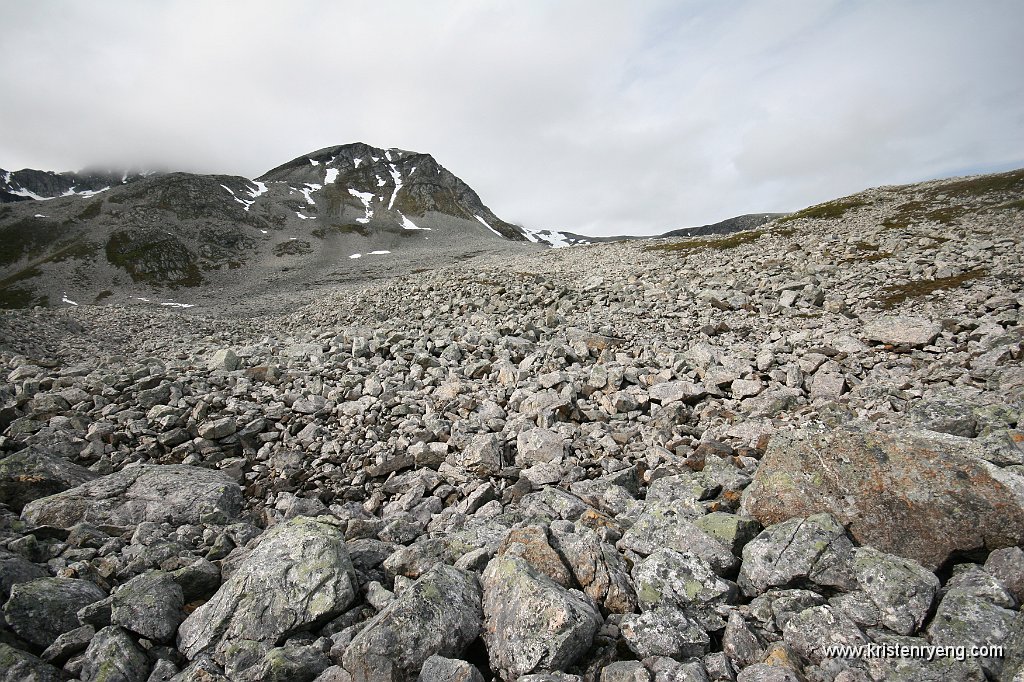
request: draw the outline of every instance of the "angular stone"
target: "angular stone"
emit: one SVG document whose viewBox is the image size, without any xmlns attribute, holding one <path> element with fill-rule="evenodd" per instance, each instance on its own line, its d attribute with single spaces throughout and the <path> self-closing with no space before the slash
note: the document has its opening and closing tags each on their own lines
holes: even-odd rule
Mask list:
<svg viewBox="0 0 1024 682">
<path fill-rule="evenodd" d="M 528 526 L 528 527 L 512 529 L 499 547 L 498 554 L 516 556 L 526 561 L 537 570 L 550 578 L 560 585 L 567 588 L 573 587 L 573 576 L 559 555 L 549 544 L 547 534 L 543 526 Z"/>
<path fill-rule="evenodd" d="M 931 644 L 945 646 L 987 646 L 1002 646 L 1012 631 L 1017 614 L 1012 610 L 998 606 L 985 599 L 962 590 L 952 589 L 942 599 L 927 629 Z M 988 657 L 978 659 L 983 668 L 992 675 L 998 674 L 1002 665 L 1001 657 Z"/>
<path fill-rule="evenodd" d="M 688 402 L 696 401 L 707 395 L 706 389 L 699 384 L 686 381 L 669 381 L 653 385 L 648 390 L 648 394 L 651 400 L 655 400 L 663 404 L 679 401 Z"/>
<path fill-rule="evenodd" d="M 177 584 L 172 576 L 161 571 L 153 571 L 137 576 L 125 583 L 113 593 L 111 617 L 112 624 L 122 626 L 146 638 L 159 642 L 167 642 L 171 640 L 184 616 L 182 610 L 184 599 L 182 588 Z"/>
<path fill-rule="evenodd" d="M 938 336 L 941 331 L 941 325 L 921 317 L 909 316 L 883 316 L 865 324 L 862 335 L 867 340 L 898 346 L 923 346 L 931 344 Z"/>
<path fill-rule="evenodd" d="M 240 361 L 235 352 L 231 349 L 218 349 L 210 359 L 207 366 L 210 370 L 217 371 L 233 371 L 239 368 Z"/>
<path fill-rule="evenodd" d="M 182 525 L 200 523 L 208 514 L 216 514 L 224 524 L 236 518 L 242 507 L 242 495 L 239 485 L 224 473 L 210 469 L 181 465 L 142 465 L 130 467 L 63 492 L 28 503 L 22 513 L 24 519 L 37 525 L 51 525 L 67 529 L 80 522 L 125 526 L 133 526 L 144 521 Z"/>
<path fill-rule="evenodd" d="M 650 674 L 641 662 L 637 661 L 616 661 L 605 666 L 601 671 L 599 682 L 650 682 Z"/>
<path fill-rule="evenodd" d="M 95 628 L 90 625 L 84 625 L 64 633 L 57 637 L 51 645 L 42 653 L 41 658 L 56 665 L 61 665 L 73 655 L 85 651 L 88 645 L 96 634 Z"/>
<path fill-rule="evenodd" d="M 783 629 L 785 641 L 798 653 L 805 658 L 815 663 L 820 663 L 826 656 L 825 647 L 832 645 L 854 646 L 867 643 L 868 639 L 851 620 L 828 605 L 823 605 L 805 609 L 788 620 Z"/>
<path fill-rule="evenodd" d="M 675 658 L 686 658 L 700 656 L 708 652 L 710 645 L 710 637 L 704 629 L 680 610 L 663 607 L 639 614 L 628 614 L 623 617 L 620 627 L 623 639 L 632 651 L 641 658 L 652 656 L 665 656 Z"/>
<path fill-rule="evenodd" d="M 742 508 L 765 525 L 822 512 L 831 512 L 845 525 L 858 544 L 870 546 L 914 560 L 933 571 L 954 553 L 1014 546 L 1024 541 L 1024 479 L 966 454 L 950 437 L 932 438 L 915 432 L 873 433 L 842 426 L 827 433 L 801 432 L 774 436 L 752 482 L 743 495 Z"/>
<path fill-rule="evenodd" d="M 62 682 L 64 678 L 59 669 L 30 654 L 0 641 L 0 682 Z"/>
<path fill-rule="evenodd" d="M 625 533 L 617 545 L 621 549 L 628 549 L 647 556 L 660 548 L 667 547 L 680 552 L 690 552 L 699 556 L 710 564 L 718 575 L 724 575 L 734 570 L 740 562 L 726 546 L 696 526 L 685 511 L 681 514 L 678 507 L 662 503 L 648 504 L 645 511 Z"/>
<path fill-rule="evenodd" d="M 84 655 L 83 679 L 92 682 L 146 682 L 149 671 L 149 660 L 143 651 L 121 627 L 111 626 L 98 631 L 90 643 Z"/>
<path fill-rule="evenodd" d="M 830 514 L 817 514 L 804 519 L 792 519 L 767 528 L 744 547 L 742 563 L 738 581 L 745 593 L 752 596 L 762 592 L 771 587 L 784 587 L 801 580 L 808 579 L 817 584 L 852 589 L 856 585 L 851 568 L 853 547 L 842 526 Z"/>
<path fill-rule="evenodd" d="M 295 645 L 290 643 L 285 646 L 270 648 L 256 664 L 239 671 L 232 675 L 232 682 L 312 682 L 326 669 L 331 666 L 331 661 L 321 648 L 315 644 L 309 645 Z"/>
<path fill-rule="evenodd" d="M 315 394 L 295 400 L 292 406 L 292 411 L 302 414 L 314 414 L 324 409 L 326 402 L 325 398 Z"/>
<path fill-rule="evenodd" d="M 484 635 L 492 668 L 508 680 L 537 671 L 563 670 L 579 658 L 590 646 L 601 620 L 596 608 L 582 593 L 567 590 L 537 571 L 522 559 L 505 555 L 492 559 L 483 575 L 484 599 Z"/>
<path fill-rule="evenodd" d="M 50 574 L 43 568 L 31 562 L 19 555 L 0 549 L 0 602 L 6 602 L 14 585 L 40 578 L 46 577 Z"/>
<path fill-rule="evenodd" d="M 198 427 L 198 435 L 203 438 L 210 440 L 217 440 L 231 435 L 235 433 L 237 428 L 234 417 L 224 417 L 219 419 L 207 421 L 202 424 Z"/>
<path fill-rule="evenodd" d="M 30 447 L 14 453 L 0 460 L 0 501 L 16 513 L 20 513 L 27 503 L 80 485 L 98 477 L 96 473 L 37 447 Z"/>
<path fill-rule="evenodd" d="M 993 551 L 988 557 L 984 565 L 985 570 L 1000 581 L 1019 603 L 1024 601 L 1024 551 L 1019 547 L 1010 547 Z"/>
<path fill-rule="evenodd" d="M 628 613 L 634 611 L 637 605 L 637 599 L 624 558 L 610 545 L 599 540 L 595 532 L 582 526 L 576 526 L 571 532 L 552 529 L 553 544 L 570 568 L 576 580 L 588 596 L 612 613 Z"/>
<path fill-rule="evenodd" d="M 707 563 L 695 555 L 663 548 L 656 551 L 634 566 L 632 574 L 640 608 L 645 611 L 668 607 L 681 610 L 709 629 L 720 629 L 726 623 L 713 613 L 716 606 L 732 603 L 738 593 L 737 585 L 718 577 Z"/>
<path fill-rule="evenodd" d="M 474 435 L 469 443 L 461 452 L 457 451 L 449 453 L 447 461 L 450 465 L 463 468 L 478 476 L 489 476 L 497 473 L 503 465 L 504 442 L 500 435 L 491 433 Z"/>
<path fill-rule="evenodd" d="M 345 545 L 343 533 L 336 527 L 307 517 L 298 517 L 277 525 L 265 532 L 256 546 L 209 601 L 197 609 L 181 624 L 178 634 L 178 647 L 190 660 L 203 652 L 220 650 L 233 640 L 246 639 L 262 642 L 275 642 L 287 634 L 323 623 L 345 611 L 356 598 L 357 580 Z"/>
<path fill-rule="evenodd" d="M 905 635 L 912 634 L 922 625 L 940 586 L 938 578 L 915 561 L 882 552 L 869 547 L 862 547 L 854 550 L 853 570 L 859 586 L 878 607 L 882 624 L 895 632 Z"/>
<path fill-rule="evenodd" d="M 516 465 L 523 467 L 527 467 L 542 463 L 560 462 L 564 455 L 564 447 L 563 438 L 557 433 L 548 429 L 534 428 L 520 433 L 517 438 L 517 444 Z"/>
<path fill-rule="evenodd" d="M 79 626 L 77 612 L 85 606 L 103 599 L 107 596 L 98 586 L 91 582 L 79 579 L 44 577 L 14 585 L 10 597 L 4 606 L 4 614 L 10 628 L 27 641 L 42 649 L 49 647 L 58 636 Z"/>
<path fill-rule="evenodd" d="M 435 654 L 428 658 L 422 667 L 419 675 L 418 682 L 484 682 L 484 677 L 476 667 L 466 661 L 447 658 Z"/>
<path fill-rule="evenodd" d="M 761 525 L 755 520 L 745 516 L 724 512 L 713 512 L 694 520 L 694 525 L 715 539 L 722 543 L 734 553 L 739 553 L 746 544 L 755 537 L 761 529 Z"/>
<path fill-rule="evenodd" d="M 402 592 L 362 628 L 345 651 L 343 657 L 343 666 L 352 676 L 354 682 L 386 681 L 401 682 L 412 679 L 428 659 L 436 654 L 443 656 L 458 656 L 480 633 L 483 618 L 480 589 L 474 575 L 439 563 Z"/>
</svg>

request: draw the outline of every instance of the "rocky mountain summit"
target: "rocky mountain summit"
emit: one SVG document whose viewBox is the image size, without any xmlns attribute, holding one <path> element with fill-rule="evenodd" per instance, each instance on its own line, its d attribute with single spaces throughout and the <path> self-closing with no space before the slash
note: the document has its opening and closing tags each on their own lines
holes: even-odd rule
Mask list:
<svg viewBox="0 0 1024 682">
<path fill-rule="evenodd" d="M 116 176 L 44 173 L 39 171 L 2 172 L 4 196 L 27 200 L 0 205 L 0 308 L 96 303 L 142 303 L 180 307 L 215 300 L 243 299 L 270 292 L 294 292 L 426 268 L 482 253 L 510 250 L 509 242 L 522 243 L 522 248 L 568 244 L 557 231 L 530 231 L 498 219 L 470 187 L 429 155 L 356 143 L 324 149 L 298 158 L 253 180 L 237 176 L 178 173 Z"/>
<path fill-rule="evenodd" d="M 512 250 L 340 287 L 311 302 L 297 296 L 286 313 L 243 315 L 212 305 L 188 311 L 113 305 L 0 311 L 0 601 L 0 680 L 239 680 L 354 681 L 526 680 L 532 682 L 1020 680 L 1024 663 L 1024 327 L 1022 323 L 1024 171 L 869 190 L 726 236 L 603 244 L 556 250 Z M 281 193 L 329 169 L 333 150 L 278 170 Z M 124 191 L 156 191 L 143 179 Z M 170 177 L 186 193 L 194 180 Z"/>
</svg>

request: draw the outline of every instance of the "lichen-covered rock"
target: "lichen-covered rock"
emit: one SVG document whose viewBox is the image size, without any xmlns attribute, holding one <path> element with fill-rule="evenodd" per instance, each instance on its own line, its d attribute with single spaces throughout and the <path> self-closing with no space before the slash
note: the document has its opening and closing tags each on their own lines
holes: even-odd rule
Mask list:
<svg viewBox="0 0 1024 682">
<path fill-rule="evenodd" d="M 663 607 L 637 614 L 628 614 L 623 617 L 620 627 L 623 639 L 632 651 L 641 658 L 652 656 L 665 656 L 675 658 L 684 658 L 700 656 L 709 650 L 710 638 L 707 632 L 696 622 L 679 609 Z"/>
<path fill-rule="evenodd" d="M 836 645 L 854 646 L 867 643 L 868 639 L 852 620 L 826 604 L 805 609 L 788 620 L 783 628 L 784 640 L 798 653 L 805 658 L 817 664 L 826 658 L 826 647 Z"/>
<path fill-rule="evenodd" d="M 315 645 L 286 645 L 282 647 L 275 647 L 268 650 L 256 664 L 236 672 L 232 677 L 233 682 L 311 682 L 330 666 L 331 661 L 321 648 Z"/>
<path fill-rule="evenodd" d="M 637 605 L 637 599 L 624 558 L 610 545 L 600 540 L 595 532 L 581 525 L 568 529 L 560 529 L 552 525 L 553 544 L 569 566 L 576 580 L 588 596 L 612 613 L 628 613 L 634 611 Z"/>
<path fill-rule="evenodd" d="M 1011 547 L 994 551 L 990 553 L 984 565 L 985 570 L 998 579 L 1019 603 L 1024 601 L 1024 551 L 1019 547 Z"/>
<path fill-rule="evenodd" d="M 559 555 L 549 544 L 546 529 L 542 526 L 536 525 L 519 528 L 515 528 L 510 531 L 499 548 L 498 555 L 508 554 L 522 558 L 539 571 L 566 588 L 573 587 L 573 576 Z"/>
<path fill-rule="evenodd" d="M 939 434 L 925 435 L 918 432 L 880 433 L 841 427 L 825 433 L 806 431 L 774 436 L 750 486 L 743 493 L 742 508 L 765 525 L 822 512 L 833 513 L 857 543 L 916 560 L 929 570 L 935 570 L 954 553 L 1011 546 L 1024 542 L 1024 479 L 970 455 L 959 439 Z"/>
<path fill-rule="evenodd" d="M 853 571 L 860 589 L 866 593 L 878 608 L 882 625 L 902 635 L 910 635 L 922 625 L 940 586 L 938 578 L 915 561 L 882 552 L 869 547 L 862 547 L 854 550 Z"/>
<path fill-rule="evenodd" d="M 474 435 L 462 451 L 454 451 L 449 454 L 446 461 L 452 466 L 461 468 L 477 476 L 488 476 L 496 473 L 503 467 L 504 442 L 498 434 L 488 433 Z"/>
<path fill-rule="evenodd" d="M 804 578 L 820 585 L 851 588 L 856 584 L 851 571 L 853 547 L 842 526 L 829 514 L 817 514 L 804 519 L 791 519 L 767 528 L 743 548 L 743 561 L 738 581 L 743 591 L 752 596 L 772 587 L 784 587 Z"/>
<path fill-rule="evenodd" d="M 343 533 L 335 526 L 307 517 L 298 517 L 273 527 L 264 534 L 257 545 L 208 602 L 197 609 L 180 625 L 178 636 L 178 647 L 190 660 L 205 651 L 217 651 L 224 643 L 236 639 L 274 642 L 284 635 L 323 623 L 345 611 L 356 598 L 357 582 L 345 545 Z"/>
<path fill-rule="evenodd" d="M 84 625 L 59 635 L 55 640 L 41 655 L 42 659 L 55 665 L 62 665 L 72 656 L 85 650 L 95 635 L 96 631 L 92 625 Z"/>
<path fill-rule="evenodd" d="M 182 609 L 184 602 L 183 592 L 172 576 L 161 571 L 154 571 L 134 577 L 112 593 L 111 622 L 149 639 L 159 642 L 167 642 L 171 640 L 184 616 Z"/>
<path fill-rule="evenodd" d="M 64 679 L 59 669 L 30 654 L 0 641 L 0 682 L 60 682 Z"/>
<path fill-rule="evenodd" d="M 601 670 L 599 682 L 650 682 L 651 677 L 650 674 L 643 664 L 638 661 L 616 661 L 605 666 Z"/>
<path fill-rule="evenodd" d="M 82 678 L 84 682 L 146 682 L 149 671 L 149 661 L 145 653 L 121 627 L 109 626 L 96 633 L 85 652 Z"/>
<path fill-rule="evenodd" d="M 440 563 L 424 574 L 394 599 L 362 628 L 344 652 L 342 664 L 356 682 L 403 682 L 414 679 L 426 660 L 434 655 L 449 656 L 459 655 L 480 633 L 483 618 L 480 589 L 475 575 Z"/>
<path fill-rule="evenodd" d="M 718 575 L 726 575 L 734 570 L 740 562 L 726 546 L 694 524 L 691 515 L 677 507 L 664 503 L 647 504 L 645 511 L 625 533 L 616 545 L 621 549 L 628 549 L 647 556 L 660 548 L 667 547 L 680 552 L 689 552 L 699 556 L 710 564 Z"/>
<path fill-rule="evenodd" d="M 596 608 L 584 594 L 566 589 L 539 572 L 523 559 L 507 555 L 496 557 L 490 561 L 483 575 L 484 635 L 492 668 L 508 680 L 537 671 L 564 670 L 589 648 L 601 620 Z"/>
<path fill-rule="evenodd" d="M 722 543 L 734 553 L 740 553 L 744 545 L 756 536 L 761 529 L 760 523 L 750 517 L 726 512 L 716 511 L 695 519 L 693 523 L 707 534 Z"/>
<path fill-rule="evenodd" d="M 484 682 L 484 677 L 476 667 L 466 661 L 455 659 L 446 658 L 435 654 L 425 661 L 420 671 L 418 682 Z"/>
<path fill-rule="evenodd" d="M 10 628 L 27 641 L 43 650 L 51 645 L 57 636 L 79 626 L 77 615 L 78 610 L 107 596 L 98 586 L 91 582 L 79 579 L 44 577 L 14 585 L 9 598 L 4 607 L 4 614 Z"/>
<path fill-rule="evenodd" d="M 13 512 L 20 513 L 25 505 L 34 500 L 61 492 L 97 478 L 96 473 L 37 447 L 29 447 L 11 454 L 0 460 L 0 503 L 7 505 Z"/>
<path fill-rule="evenodd" d="M 242 509 L 242 491 L 235 481 L 220 471 L 184 465 L 141 465 L 130 467 L 57 494 L 26 504 L 21 516 L 31 523 L 68 528 L 80 522 L 129 526 L 148 521 L 178 525 L 199 523 L 209 515 L 224 524 L 236 518 Z"/>
<path fill-rule="evenodd" d="M 970 589 L 959 589 L 954 586 L 943 597 L 927 629 L 932 644 L 946 646 L 1001 646 L 1011 632 L 1017 614 L 1012 610 L 997 605 L 985 598 L 971 593 Z M 1001 671 L 1002 657 L 985 657 L 977 659 L 987 672 L 994 675 Z"/>
<path fill-rule="evenodd" d="M 705 561 L 695 555 L 677 552 L 667 548 L 661 548 L 633 567 L 632 576 L 640 607 L 644 611 L 665 607 L 675 608 L 683 611 L 707 629 L 716 630 L 724 627 L 725 621 L 715 608 L 733 602 L 738 593 L 736 584 L 719 578 Z"/>
</svg>

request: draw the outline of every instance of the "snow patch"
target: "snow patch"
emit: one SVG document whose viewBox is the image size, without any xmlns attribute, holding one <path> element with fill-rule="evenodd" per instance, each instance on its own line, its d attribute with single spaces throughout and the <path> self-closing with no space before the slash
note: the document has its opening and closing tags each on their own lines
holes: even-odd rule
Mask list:
<svg viewBox="0 0 1024 682">
<path fill-rule="evenodd" d="M 333 184 L 337 178 L 340 172 L 337 168 L 327 168 L 324 184 Z"/>
<path fill-rule="evenodd" d="M 359 166 L 363 159 L 359 158 L 353 158 L 354 168 L 358 169 Z"/>
<path fill-rule="evenodd" d="M 555 230 L 532 230 L 528 228 L 523 228 L 525 235 L 531 242 L 538 243 L 547 243 L 553 248 L 563 248 L 583 244 L 588 244 L 589 242 L 571 238 L 564 234 Z"/>
<path fill-rule="evenodd" d="M 378 183 L 378 187 L 382 187 L 386 185 L 386 181 L 378 175 L 374 176 L 376 177 Z"/>
<path fill-rule="evenodd" d="M 311 158 L 307 160 L 309 160 L 312 166 L 320 166 L 319 161 L 318 161 Z"/>
<path fill-rule="evenodd" d="M 479 215 L 475 215 L 474 217 L 489 230 L 494 234 L 499 237 L 504 238 L 503 235 L 493 228 Z"/>
<path fill-rule="evenodd" d="M 432 228 L 419 227 L 415 225 L 412 221 L 399 211 L 398 213 L 402 220 L 401 226 L 405 229 L 410 230 L 429 230 Z"/>
<path fill-rule="evenodd" d="M 243 199 L 236 196 L 234 190 L 223 184 L 220 185 L 231 194 L 232 198 L 237 202 L 243 205 L 243 210 L 248 211 L 254 201 L 248 200 Z M 251 192 L 249 196 L 253 196 Z"/>
<path fill-rule="evenodd" d="M 392 161 L 391 155 L 391 151 L 390 150 L 386 150 L 385 155 L 385 157 L 389 162 Z"/>
<path fill-rule="evenodd" d="M 370 255 L 383 255 L 390 254 L 391 252 L 387 250 L 378 250 L 376 251 L 372 251 L 371 250 Z"/>
<path fill-rule="evenodd" d="M 98 190 L 85 190 L 80 192 L 74 193 L 83 198 L 88 198 L 108 190 L 111 188 L 108 186 Z"/>
<path fill-rule="evenodd" d="M 7 190 L 12 194 L 29 198 L 34 200 L 43 201 L 49 200 L 55 197 L 44 197 L 36 194 L 24 188 L 16 189 L 18 190 L 13 189 Z"/>
<path fill-rule="evenodd" d="M 351 259 L 357 259 L 362 257 L 362 254 L 358 253 L 354 253 L 356 254 L 352 254 L 348 257 Z"/>
<path fill-rule="evenodd" d="M 167 302 L 163 302 L 159 304 L 162 306 L 178 308 L 188 308 L 195 307 L 195 304 L 180 303 L 171 301 Z"/>
<path fill-rule="evenodd" d="M 80 305 L 78 303 L 68 298 L 66 292 L 63 292 L 62 298 L 62 302 L 68 304 L 76 306 Z"/>
<path fill-rule="evenodd" d="M 315 206 L 315 201 L 311 198 L 311 193 L 320 190 L 322 187 L 322 185 L 314 183 L 305 183 L 306 186 L 305 189 L 298 190 L 305 197 L 307 204 Z"/>
<path fill-rule="evenodd" d="M 43 214 L 35 214 L 34 217 L 37 218 L 46 218 L 49 217 Z"/>
<path fill-rule="evenodd" d="M 395 184 L 395 186 L 390 200 L 388 206 L 388 210 L 392 209 L 395 200 L 398 192 L 402 186 L 401 176 L 399 172 L 395 167 L 394 164 L 390 164 L 390 172 Z"/>
<path fill-rule="evenodd" d="M 265 183 L 257 181 L 253 181 L 253 182 L 257 189 L 250 190 L 249 195 L 252 199 L 256 199 L 256 198 L 269 191 Z"/>
<path fill-rule="evenodd" d="M 315 217 L 311 216 L 307 216 L 303 214 L 300 212 L 296 212 L 296 214 L 299 218 L 304 220 L 311 219 L 315 219 Z"/>
<path fill-rule="evenodd" d="M 260 229 L 261 233 L 266 234 L 268 234 L 268 231 L 264 229 Z"/>
<path fill-rule="evenodd" d="M 142 297 L 136 297 L 136 299 L 145 302 L 150 302 L 150 299 Z"/>
<path fill-rule="evenodd" d="M 353 188 L 349 188 L 349 194 L 360 199 L 364 205 L 365 217 L 356 219 L 357 222 L 364 224 L 368 223 L 373 216 L 373 212 L 370 207 L 371 202 L 374 197 L 373 193 L 367 193 L 361 192 Z"/>
</svg>

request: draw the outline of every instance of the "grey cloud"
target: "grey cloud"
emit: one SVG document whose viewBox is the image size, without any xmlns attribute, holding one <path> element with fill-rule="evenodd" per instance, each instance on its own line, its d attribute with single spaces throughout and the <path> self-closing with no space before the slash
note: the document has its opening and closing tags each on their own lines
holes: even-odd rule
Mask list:
<svg viewBox="0 0 1024 682">
<path fill-rule="evenodd" d="M 294 2 L 76 2 L 0 0 L 0 90 L 0 167 L 70 169 L 93 165 L 144 165 L 253 176 L 307 151 L 352 140 L 429 152 L 474 187 L 497 214 L 508 220 L 593 234 L 653 233 L 754 211 L 788 210 L 873 185 L 918 180 L 961 171 L 1024 165 L 1024 82 L 1014 73 L 1024 61 L 1024 46 L 1016 34 L 1024 19 L 1024 4 L 1010 0 L 968 4 L 951 0 L 847 3 L 804 0 L 729 3 L 661 0 L 624 3 L 608 0 L 502 3 L 456 0 L 344 3 L 310 0 Z"/>
</svg>

